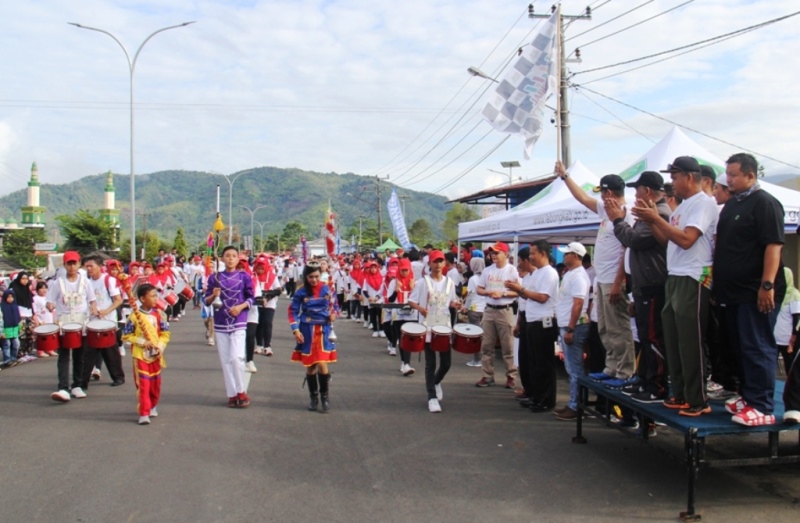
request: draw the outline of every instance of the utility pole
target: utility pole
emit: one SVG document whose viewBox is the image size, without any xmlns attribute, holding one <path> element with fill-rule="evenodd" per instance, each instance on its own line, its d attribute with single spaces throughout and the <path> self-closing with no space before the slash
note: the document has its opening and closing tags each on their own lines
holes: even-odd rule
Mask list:
<svg viewBox="0 0 800 523">
<path fill-rule="evenodd" d="M 559 9 L 558 30 L 559 64 L 560 68 L 559 81 L 559 109 L 562 163 L 568 167 L 571 165 L 571 149 L 569 115 L 569 106 L 567 102 L 568 92 L 567 70 L 566 65 L 567 61 L 564 45 L 564 19 L 573 20 L 591 20 L 591 8 L 587 6 L 583 14 L 579 15 L 565 15 L 560 13 L 560 7 L 552 6 L 551 14 L 534 14 L 534 6 L 530 3 L 528 10 L 530 19 L 537 18 L 548 18 Z M 580 52 L 576 49 L 576 59 L 569 60 L 569 62 L 580 62 Z"/>
</svg>

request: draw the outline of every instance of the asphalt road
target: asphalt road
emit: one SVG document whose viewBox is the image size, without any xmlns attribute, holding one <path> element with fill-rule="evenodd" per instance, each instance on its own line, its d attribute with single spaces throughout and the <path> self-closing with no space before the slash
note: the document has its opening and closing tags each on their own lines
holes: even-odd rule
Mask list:
<svg viewBox="0 0 800 523">
<path fill-rule="evenodd" d="M 112 389 L 107 374 L 90 386 L 87 398 L 60 405 L 49 398 L 56 385 L 56 366 L 53 357 L 0 371 L 0 522 L 424 522 L 509 521 L 519 522 L 674 521 L 686 502 L 686 469 L 668 456 L 591 420 L 586 423 L 587 446 L 571 444 L 575 424 L 557 421 L 550 413 L 534 415 L 518 406 L 508 389 L 474 387 L 481 371 L 465 366 L 468 356 L 455 353 L 452 370 L 444 382 L 443 414 L 428 413 L 422 361 L 412 360 L 418 372 L 410 378 L 399 374 L 400 359 L 387 356 L 384 339 L 372 339 L 369 332 L 354 322 L 338 321 L 339 359 L 331 385 L 332 410 L 327 414 L 307 412 L 308 392 L 300 389 L 304 370 L 290 361 L 291 339 L 285 315 L 286 298 L 280 298 L 272 357 L 256 356 L 257 371 L 249 387 L 253 405 L 247 409 L 228 409 L 216 349 L 206 345 L 198 311 L 193 311 L 173 325 L 158 416 L 150 426 L 138 426 L 133 383 Z M 704 521 L 797 521 L 800 484 L 796 465 L 772 468 L 702 470 L 696 502 Z M 708 441 L 734 453 L 765 444 L 766 440 L 747 436 Z M 680 453 L 684 441 L 679 434 L 662 428 L 655 443 Z M 560 400 L 567 396 L 566 381 L 559 383 Z M 797 446 L 797 439 L 787 436 L 785 446 Z"/>
</svg>

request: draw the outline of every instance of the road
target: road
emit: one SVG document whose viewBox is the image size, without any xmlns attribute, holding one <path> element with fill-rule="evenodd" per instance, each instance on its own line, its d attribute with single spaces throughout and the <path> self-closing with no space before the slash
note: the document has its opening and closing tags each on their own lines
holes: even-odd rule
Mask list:
<svg viewBox="0 0 800 523">
<path fill-rule="evenodd" d="M 258 369 L 249 387 L 253 405 L 247 409 L 228 409 L 216 350 L 205 345 L 199 311 L 193 311 L 173 325 L 158 416 L 150 426 L 138 426 L 132 378 L 122 387 L 110 388 L 108 376 L 92 384 L 85 399 L 59 404 L 49 398 L 57 380 L 54 358 L 43 359 L 0 372 L 0 522 L 34 522 L 427 522 L 514 521 L 518 522 L 673 521 L 686 502 L 684 467 L 663 454 L 590 420 L 586 425 L 587 446 L 571 444 L 574 424 L 555 420 L 553 414 L 532 414 L 518 405 L 503 387 L 475 388 L 480 370 L 464 366 L 468 356 L 454 353 L 453 369 L 444 381 L 443 414 L 428 413 L 422 362 L 414 358 L 415 376 L 402 377 L 398 358 L 387 356 L 384 339 L 374 339 L 357 322 L 338 321 L 339 359 L 331 386 L 332 409 L 328 414 L 307 412 L 302 367 L 289 361 L 291 345 L 283 297 L 279 304 L 273 357 L 255 356 Z M 796 467 L 702 470 L 696 495 L 703 521 L 797 521 L 800 483 Z M 661 428 L 657 443 L 680 452 L 683 437 Z M 724 444 L 733 450 L 766 442 L 746 436 Z M 559 383 L 560 405 L 568 392 L 565 379 Z"/>
</svg>

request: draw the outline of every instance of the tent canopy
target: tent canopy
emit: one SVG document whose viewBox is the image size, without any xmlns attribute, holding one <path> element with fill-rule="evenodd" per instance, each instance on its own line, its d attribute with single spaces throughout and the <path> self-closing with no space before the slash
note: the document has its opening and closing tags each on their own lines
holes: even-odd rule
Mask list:
<svg viewBox="0 0 800 523">
<path fill-rule="evenodd" d="M 390 237 L 381 245 L 375 248 L 375 251 L 383 252 L 387 249 L 394 251 L 401 248 L 401 246 L 397 245 Z"/>
</svg>

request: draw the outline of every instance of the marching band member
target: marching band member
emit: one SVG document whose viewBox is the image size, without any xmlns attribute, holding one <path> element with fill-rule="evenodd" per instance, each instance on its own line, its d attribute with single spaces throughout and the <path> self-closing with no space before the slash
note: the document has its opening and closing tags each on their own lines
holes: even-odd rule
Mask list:
<svg viewBox="0 0 800 523">
<path fill-rule="evenodd" d="M 367 301 L 369 321 L 373 331 L 372 338 L 385 337 L 385 335 L 380 329 L 379 321 L 381 309 L 379 305 L 383 303 L 384 277 L 380 274 L 378 264 L 374 261 L 367 262 L 367 271 L 361 289 L 362 298 Z"/>
<path fill-rule="evenodd" d="M 395 303 L 409 305 L 409 298 L 415 286 L 415 281 L 413 277 L 411 263 L 408 258 L 402 258 L 399 263 L 399 268 L 397 277 L 390 282 L 387 292 L 389 301 Z M 408 322 L 416 322 L 418 317 L 417 312 L 409 307 L 408 311 L 405 308 L 396 310 L 393 323 L 394 337 L 398 344 L 401 337 L 401 331 L 402 325 Z M 402 349 L 400 345 L 401 365 L 400 372 L 405 376 L 409 376 L 416 371 L 410 365 L 411 353 Z"/>
<path fill-rule="evenodd" d="M 256 353 L 272 356 L 273 352 L 271 345 L 274 316 L 278 299 L 282 288 L 278 277 L 267 257 L 259 257 L 254 263 L 256 286 L 256 301 L 258 305 L 258 315 L 259 321 L 256 333 Z"/>
<path fill-rule="evenodd" d="M 117 324 L 117 309 L 122 305 L 122 299 L 116 279 L 107 274 L 103 274 L 101 268 L 103 264 L 102 259 L 97 256 L 87 256 L 83 261 L 91 289 L 95 296 L 98 312 L 95 316 L 101 319 Z M 125 375 L 120 354 L 117 346 L 99 349 L 86 348 L 84 358 L 86 363 L 84 367 L 85 381 L 96 375 L 99 379 L 100 367 L 104 361 L 112 380 L 112 386 L 118 386 L 125 383 Z"/>
</svg>

